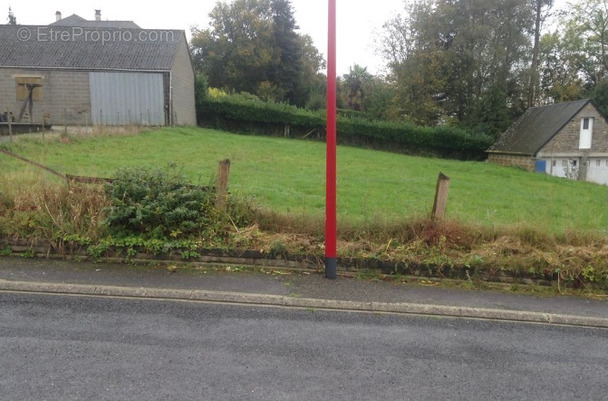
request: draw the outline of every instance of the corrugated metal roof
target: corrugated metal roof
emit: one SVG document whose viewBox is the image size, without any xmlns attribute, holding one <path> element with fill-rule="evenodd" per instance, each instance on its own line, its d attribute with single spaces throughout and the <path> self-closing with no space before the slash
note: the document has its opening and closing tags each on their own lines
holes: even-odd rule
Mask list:
<svg viewBox="0 0 608 401">
<path fill-rule="evenodd" d="M 0 67 L 67 69 L 165 71 L 171 70 L 175 55 L 181 42 L 186 40 L 184 30 L 156 30 L 86 27 L 36 26 L 24 26 L 0 25 Z"/>
<path fill-rule="evenodd" d="M 99 21 L 95 20 L 91 21 L 85 19 L 73 13 L 71 16 L 64 18 L 50 24 L 48 26 L 64 26 L 73 27 L 77 26 L 82 27 L 89 27 L 112 28 L 135 29 L 142 29 L 132 21 Z"/>
<path fill-rule="evenodd" d="M 584 99 L 582 100 L 530 108 L 506 131 L 497 140 L 488 150 L 488 152 L 497 153 L 509 153 L 529 155 L 534 155 L 575 116 L 591 99 Z"/>
</svg>

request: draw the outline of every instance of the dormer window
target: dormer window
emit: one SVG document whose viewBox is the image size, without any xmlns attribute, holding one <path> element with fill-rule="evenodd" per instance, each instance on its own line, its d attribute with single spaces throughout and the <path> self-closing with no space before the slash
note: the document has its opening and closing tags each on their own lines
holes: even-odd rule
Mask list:
<svg viewBox="0 0 608 401">
<path fill-rule="evenodd" d="M 592 135 L 594 118 L 582 118 L 581 121 L 580 137 L 579 144 L 579 149 L 590 149 L 592 144 Z"/>
</svg>

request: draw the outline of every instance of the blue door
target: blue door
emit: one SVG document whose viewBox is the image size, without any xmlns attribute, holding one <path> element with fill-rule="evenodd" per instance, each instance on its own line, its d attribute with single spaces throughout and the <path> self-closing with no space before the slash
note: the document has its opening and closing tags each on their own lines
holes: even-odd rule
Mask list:
<svg viewBox="0 0 608 401">
<path fill-rule="evenodd" d="M 546 161 L 544 160 L 537 160 L 535 166 L 535 172 L 540 173 L 546 173 Z"/>
</svg>

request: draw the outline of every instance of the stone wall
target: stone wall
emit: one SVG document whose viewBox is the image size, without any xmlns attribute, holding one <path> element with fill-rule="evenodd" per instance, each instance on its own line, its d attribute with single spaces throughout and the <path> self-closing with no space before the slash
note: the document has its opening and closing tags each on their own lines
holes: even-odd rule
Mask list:
<svg viewBox="0 0 608 401">
<path fill-rule="evenodd" d="M 568 154 L 574 156 L 587 156 L 591 154 L 602 153 L 608 153 L 608 124 L 604 118 L 595 108 L 590 102 L 562 129 L 562 130 L 549 141 L 539 154 L 544 157 L 552 155 L 564 155 Z M 582 118 L 594 118 L 591 149 L 579 149 L 579 143 Z"/>
<path fill-rule="evenodd" d="M 535 168 L 535 161 L 530 156 L 520 155 L 502 154 L 488 153 L 488 161 L 491 163 L 500 165 L 505 166 L 509 166 L 520 167 L 528 171 L 534 172 Z"/>
</svg>

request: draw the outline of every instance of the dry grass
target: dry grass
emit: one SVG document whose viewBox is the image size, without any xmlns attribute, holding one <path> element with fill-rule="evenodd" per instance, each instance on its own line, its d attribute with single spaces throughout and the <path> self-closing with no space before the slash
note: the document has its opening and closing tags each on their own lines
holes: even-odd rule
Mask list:
<svg viewBox="0 0 608 401">
<path fill-rule="evenodd" d="M 378 219 L 357 223 L 340 223 L 338 248 L 340 257 L 365 258 L 401 262 L 406 265 L 421 265 L 445 267 L 471 267 L 491 273 L 502 271 L 558 278 L 575 286 L 583 287 L 589 284 L 605 283 L 608 247 L 605 236 L 593 233 L 568 231 L 562 234 L 551 234 L 529 226 L 518 225 L 499 228 L 467 224 L 452 220 L 435 221 L 420 217 L 398 221 Z M 96 241 L 104 237 L 104 208 L 109 205 L 102 187 L 89 185 L 70 185 L 33 174 L 26 176 L 3 176 L 0 180 L 0 234 L 14 238 L 41 239 L 50 241 L 60 249 L 66 240 L 78 241 L 83 240 Z M 226 247 L 258 250 L 272 256 L 290 255 L 310 255 L 322 258 L 324 251 L 324 220 L 321 216 L 289 215 L 266 210 L 243 208 L 250 215 L 233 225 Z"/>
<path fill-rule="evenodd" d="M 68 236 L 75 239 L 86 239 L 97 240 L 103 233 L 102 222 L 104 218 L 104 209 L 108 204 L 103 190 L 100 186 L 80 185 L 70 185 L 58 183 L 40 183 L 24 188 L 7 191 L 5 185 L 1 182 L 3 205 L 3 210 L 0 209 L 0 224 L 5 234 L 15 238 L 37 238 L 52 241 L 60 240 Z"/>
</svg>

